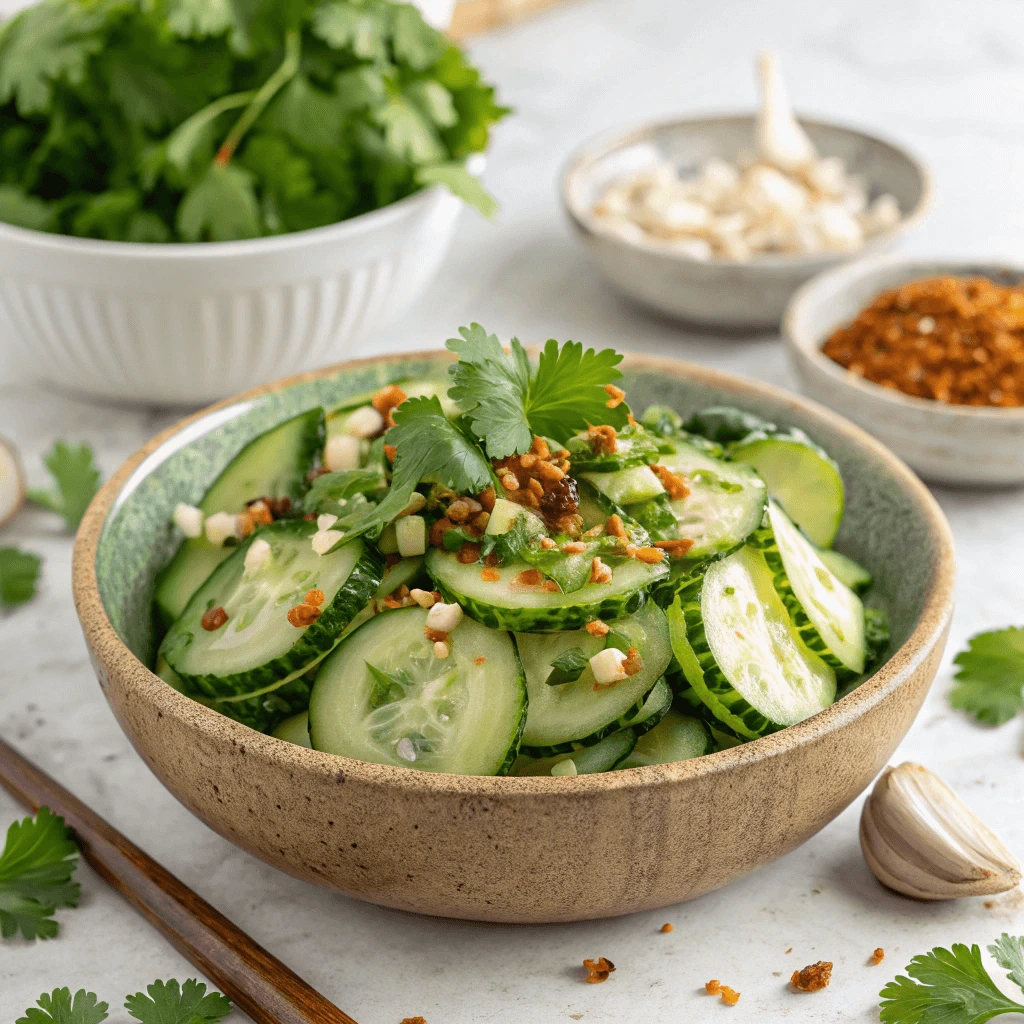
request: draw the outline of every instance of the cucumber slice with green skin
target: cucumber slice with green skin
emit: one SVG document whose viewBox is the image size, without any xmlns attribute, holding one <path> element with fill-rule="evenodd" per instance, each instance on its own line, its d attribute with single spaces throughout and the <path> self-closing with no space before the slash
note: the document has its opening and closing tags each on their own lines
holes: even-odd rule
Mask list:
<svg viewBox="0 0 1024 1024">
<path fill-rule="evenodd" d="M 774 588 L 773 575 L 761 553 L 747 546 L 723 559 L 710 564 L 705 573 L 684 585 L 667 611 L 673 652 L 691 686 L 713 715 L 737 736 L 752 739 L 800 722 L 832 704 L 836 695 L 835 671 L 806 646 L 792 624 L 787 610 Z"/>
<path fill-rule="evenodd" d="M 863 596 L 871 587 L 873 583 L 873 576 L 868 570 L 848 556 L 829 548 L 819 548 L 817 552 L 818 556 L 828 569 L 843 583 L 859 596 Z"/>
<path fill-rule="evenodd" d="M 616 451 L 612 453 L 603 451 L 595 452 L 588 434 L 582 434 L 570 439 L 566 446 L 569 451 L 574 476 L 584 472 L 592 472 L 604 475 L 647 465 L 656 460 L 661 449 L 659 439 L 641 428 L 626 428 L 616 437 Z"/>
<path fill-rule="evenodd" d="M 308 709 L 286 719 L 277 726 L 272 733 L 275 737 L 300 746 L 311 748 L 308 723 Z"/>
<path fill-rule="evenodd" d="M 380 614 L 351 635 L 324 663 L 318 672 L 310 705 L 310 737 L 315 749 L 366 761 L 428 771 L 468 775 L 504 775 L 516 757 L 527 708 L 526 681 L 510 634 L 464 619 L 449 638 L 449 657 L 439 660 L 424 633 L 427 611 L 417 606 Z"/>
<path fill-rule="evenodd" d="M 740 745 L 745 741 L 737 737 L 714 726 L 709 726 L 714 750 L 719 751 L 726 750 Z"/>
<path fill-rule="evenodd" d="M 769 506 L 767 525 L 756 533 L 751 542 L 762 552 L 773 574 L 775 590 L 788 609 L 792 623 L 807 646 L 837 671 L 841 678 L 863 672 L 866 658 L 865 623 L 864 607 L 859 597 L 825 566 L 814 547 L 795 526 L 779 505 L 772 501 Z"/>
<path fill-rule="evenodd" d="M 284 719 L 306 709 L 309 703 L 313 682 L 304 672 L 280 683 L 241 697 L 218 700 L 203 700 L 204 704 L 214 710 L 259 732 L 269 733 Z"/>
<path fill-rule="evenodd" d="M 580 629 L 592 619 L 614 620 L 630 614 L 645 604 L 648 587 L 668 576 L 669 571 L 664 562 L 652 566 L 629 558 L 611 566 L 614 576 L 609 584 L 589 584 L 569 594 L 546 591 L 540 586 L 525 586 L 515 582 L 516 577 L 530 566 L 520 560 L 496 569 L 500 577 L 494 582 L 482 580 L 480 563 L 465 565 L 457 561 L 456 554 L 432 547 L 426 555 L 426 568 L 435 585 L 449 601 L 457 602 L 469 616 L 488 626 L 520 632 L 551 632 Z"/>
<path fill-rule="evenodd" d="M 694 543 L 685 560 L 692 563 L 716 557 L 736 549 L 762 524 L 767 500 L 767 488 L 755 471 L 745 465 L 726 462 L 714 458 L 692 445 L 679 443 L 675 454 L 661 457 L 660 464 L 685 478 L 690 492 L 685 498 L 670 501 L 667 506 L 676 519 L 675 531 L 670 535 L 658 535 L 656 539 L 692 539 Z M 626 512 L 643 524 L 646 519 L 655 522 L 644 509 L 627 507 Z"/>
<path fill-rule="evenodd" d="M 549 776 L 555 766 L 569 760 L 573 761 L 577 775 L 600 773 L 614 770 L 629 756 L 637 742 L 637 734 L 631 727 L 611 734 L 593 745 L 581 749 L 567 756 L 565 753 L 542 758 L 519 756 L 509 774 L 520 776 Z M 565 771 L 568 776 L 574 773 Z"/>
<path fill-rule="evenodd" d="M 234 550 L 195 594 L 162 643 L 160 653 L 186 685 L 212 698 L 236 696 L 279 682 L 331 649 L 349 622 L 369 603 L 383 576 L 383 557 L 361 540 L 352 541 L 321 557 L 312 550 L 311 539 L 317 524 L 300 520 L 281 520 L 263 528 Z M 289 609 L 301 603 L 309 589 L 320 589 L 326 597 L 319 618 L 306 628 L 294 627 L 286 617 Z M 247 550 L 257 538 L 270 543 L 271 553 L 261 567 L 247 574 L 244 565 Z M 225 610 L 229 620 L 217 630 L 207 632 L 200 623 L 207 610 L 219 606 Z"/>
<path fill-rule="evenodd" d="M 292 418 L 252 440 L 232 460 L 209 489 L 198 506 L 206 516 L 219 512 L 240 513 L 247 503 L 261 497 L 288 497 L 297 502 L 307 490 L 307 476 L 322 451 L 324 443 L 324 412 L 317 407 Z M 192 596 L 220 563 L 230 555 L 235 548 L 213 545 L 203 537 L 185 540 L 171 561 L 157 576 L 153 601 L 164 625 L 169 626 L 181 615 Z"/>
<path fill-rule="evenodd" d="M 729 453 L 732 459 L 753 466 L 767 484 L 770 496 L 779 502 L 790 517 L 818 547 L 831 548 L 841 523 L 845 506 L 844 486 L 838 465 L 802 431 L 792 430 L 784 433 L 754 433 L 731 447 Z"/>
<path fill-rule="evenodd" d="M 424 558 L 420 556 L 410 556 L 402 559 L 394 564 L 386 566 L 380 583 L 374 596 L 377 599 L 382 599 L 404 585 L 411 587 L 424 572 Z"/>
<path fill-rule="evenodd" d="M 619 770 L 678 762 L 710 753 L 714 748 L 709 729 L 699 718 L 687 716 L 671 709 L 655 728 L 639 738 L 632 752 L 618 766 Z"/>
<path fill-rule="evenodd" d="M 611 686 L 596 689 L 592 670 L 588 667 L 576 681 L 552 687 L 546 684 L 553 660 L 572 647 L 579 647 L 588 659 L 606 647 L 606 637 L 592 637 L 585 629 L 543 635 L 525 633 L 515 636 L 526 676 L 529 699 L 529 710 L 522 740 L 524 753 L 538 757 L 573 750 L 593 743 L 629 724 L 640 714 L 648 694 L 660 679 L 671 659 L 672 652 L 665 613 L 650 601 L 636 614 L 615 623 L 615 631 L 628 644 L 636 647 L 643 663 L 640 672 Z"/>
<path fill-rule="evenodd" d="M 758 431 L 777 431 L 776 425 L 751 414 L 731 406 L 717 406 L 705 409 L 691 416 L 683 425 L 684 430 L 701 436 L 715 443 L 726 444 L 739 441 Z"/>
<path fill-rule="evenodd" d="M 648 694 L 640 710 L 634 718 L 630 720 L 629 726 L 634 732 L 638 738 L 657 726 L 671 708 L 673 700 L 673 692 L 665 677 L 661 677 Z"/>
<path fill-rule="evenodd" d="M 579 472 L 579 479 L 587 481 L 599 492 L 618 505 L 626 506 L 649 500 L 665 493 L 665 488 L 649 465 L 646 464 L 613 472 Z M 661 460 L 665 456 L 655 456 Z"/>
</svg>

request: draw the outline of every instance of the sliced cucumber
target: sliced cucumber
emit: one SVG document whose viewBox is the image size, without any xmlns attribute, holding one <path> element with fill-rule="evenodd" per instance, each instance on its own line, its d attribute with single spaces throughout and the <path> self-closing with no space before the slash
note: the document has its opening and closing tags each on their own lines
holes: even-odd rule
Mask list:
<svg viewBox="0 0 1024 1024">
<path fill-rule="evenodd" d="M 294 417 L 249 442 L 232 460 L 209 489 L 199 505 L 205 515 L 221 512 L 237 513 L 243 511 L 247 503 L 261 497 L 287 497 L 297 501 L 307 489 L 307 477 L 324 445 L 324 412 L 318 407 Z M 173 558 L 157 577 L 154 595 L 155 608 L 166 627 L 179 617 L 191 597 L 221 562 L 231 554 L 233 548 L 214 545 L 201 537 L 185 540 Z"/>
<path fill-rule="evenodd" d="M 307 709 L 312 689 L 312 678 L 303 670 L 281 682 L 257 691 L 237 697 L 216 700 L 204 699 L 202 703 L 214 710 L 259 732 L 269 733 L 283 720 Z"/>
<path fill-rule="evenodd" d="M 272 733 L 275 737 L 300 746 L 311 748 L 308 721 L 309 723 L 308 709 L 283 720 Z"/>
<path fill-rule="evenodd" d="M 836 682 L 834 670 L 806 646 L 792 624 L 787 609 L 775 590 L 772 573 L 761 553 L 747 546 L 709 566 L 706 573 L 683 586 L 668 612 L 673 651 L 688 681 L 709 710 L 731 731 L 744 738 L 755 738 L 801 721 L 829 706 L 835 700 Z"/>
<path fill-rule="evenodd" d="M 625 769 L 678 762 L 710 753 L 714 749 L 709 729 L 700 719 L 670 710 L 656 727 L 639 738 L 632 752 L 618 765 L 618 769 Z"/>
<path fill-rule="evenodd" d="M 450 636 L 448 657 L 438 660 L 433 643 L 424 636 L 427 611 L 417 606 L 379 614 L 344 641 L 318 671 L 310 706 L 310 735 L 314 749 L 375 763 L 464 775 L 504 774 L 515 759 L 526 714 L 527 698 L 522 668 L 510 635 L 465 619 Z"/>
<path fill-rule="evenodd" d="M 647 464 L 611 472 L 585 472 L 579 474 L 579 478 L 588 482 L 598 491 L 616 504 L 625 506 L 649 500 L 665 493 L 665 487 Z"/>
<path fill-rule="evenodd" d="M 729 453 L 733 459 L 753 466 L 767 484 L 769 494 L 781 504 L 791 518 L 818 547 L 830 548 L 841 525 L 845 502 L 843 481 L 837 464 L 803 432 L 795 429 L 784 433 L 755 432 L 731 447 Z"/>
<path fill-rule="evenodd" d="M 574 647 L 579 647 L 588 659 L 606 647 L 606 639 L 594 637 L 584 630 L 544 634 L 521 633 L 515 636 L 526 676 L 529 699 L 529 710 L 523 736 L 523 750 L 532 756 L 544 756 L 596 742 L 608 734 L 630 723 L 642 710 L 646 696 L 660 679 L 671 659 L 672 652 L 665 613 L 650 601 L 636 614 L 615 623 L 615 632 L 620 641 L 636 647 L 643 663 L 639 673 L 611 686 L 596 689 L 593 673 L 588 666 L 577 680 L 557 686 L 549 686 L 546 682 L 555 658 Z"/>
<path fill-rule="evenodd" d="M 421 555 L 404 558 L 385 568 L 381 581 L 374 596 L 378 600 L 388 596 L 403 585 L 409 586 L 417 580 L 424 572 L 424 559 Z"/>
<path fill-rule="evenodd" d="M 871 587 L 873 583 L 873 576 L 868 570 L 848 556 L 830 548 L 819 548 L 817 552 L 818 556 L 828 569 L 842 582 L 859 596 L 863 596 Z"/>
<path fill-rule="evenodd" d="M 669 502 L 667 506 L 676 519 L 674 537 L 667 536 L 663 528 L 651 533 L 661 539 L 692 539 L 695 543 L 688 553 L 688 561 L 699 561 L 729 552 L 744 542 L 762 524 L 767 498 L 767 487 L 754 471 L 746 466 L 716 459 L 690 444 L 678 442 L 676 454 L 661 457 L 660 463 L 685 478 L 690 493 L 684 498 Z M 627 507 L 626 512 L 644 525 L 655 522 L 650 509 Z"/>
<path fill-rule="evenodd" d="M 569 451 L 574 475 L 586 472 L 608 475 L 631 468 L 645 466 L 656 460 L 660 450 L 659 439 L 646 431 L 643 427 L 627 427 L 616 437 L 616 452 L 594 451 L 591 438 L 585 433 L 570 439 L 566 446 Z"/>
<path fill-rule="evenodd" d="M 864 607 L 861 600 L 824 565 L 814 547 L 793 524 L 780 505 L 771 501 L 766 526 L 755 535 L 751 542 L 760 549 L 773 573 L 775 588 L 790 614 L 791 620 L 807 646 L 842 675 L 858 675 L 863 671 L 866 656 Z"/>
<path fill-rule="evenodd" d="M 630 720 L 629 725 L 638 738 L 656 727 L 670 709 L 673 701 L 673 692 L 665 677 L 661 677 L 647 696 L 641 708 L 635 717 Z"/>
<path fill-rule="evenodd" d="M 159 652 L 186 684 L 213 698 L 240 695 L 278 682 L 332 648 L 345 626 L 368 604 L 383 576 L 383 557 L 359 539 L 322 556 L 312 550 L 311 539 L 317 524 L 300 520 L 281 520 L 263 528 L 234 550 L 197 592 L 165 638 Z M 296 627 L 288 620 L 288 613 L 312 588 L 324 592 L 320 618 L 306 627 Z M 245 572 L 245 554 L 256 538 L 270 543 L 271 554 L 257 570 Z M 227 622 L 212 632 L 202 628 L 201 621 L 208 610 L 220 606 L 227 614 Z"/>
<path fill-rule="evenodd" d="M 518 757 L 509 774 L 522 776 L 573 775 L 593 774 L 614 770 L 629 756 L 637 742 L 637 733 L 630 727 L 611 734 L 598 742 L 567 755 L 563 753 L 543 758 Z M 572 768 L 566 771 L 568 761 L 573 761 Z M 554 771 L 556 764 L 564 767 Z"/>
<path fill-rule="evenodd" d="M 630 614 L 644 604 L 647 588 L 669 575 L 665 563 L 649 565 L 636 560 L 625 559 L 614 565 L 612 582 L 604 584 L 589 584 L 574 592 L 566 594 L 544 590 L 542 586 L 525 586 L 515 582 L 520 573 L 530 568 L 524 561 L 517 561 L 497 569 L 500 578 L 493 582 L 482 579 L 480 563 L 465 565 L 457 561 L 456 554 L 432 547 L 426 555 L 426 569 L 437 587 L 449 600 L 458 602 L 466 613 L 484 624 L 492 627 L 527 632 L 546 632 L 579 629 L 595 618 L 611 620 Z"/>
</svg>

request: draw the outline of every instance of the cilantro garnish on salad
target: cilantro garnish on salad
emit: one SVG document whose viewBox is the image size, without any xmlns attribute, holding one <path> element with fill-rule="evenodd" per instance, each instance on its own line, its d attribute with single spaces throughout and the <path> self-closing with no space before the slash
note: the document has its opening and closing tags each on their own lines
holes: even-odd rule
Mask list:
<svg viewBox="0 0 1024 1024">
<path fill-rule="evenodd" d="M 836 464 L 805 435 L 730 409 L 684 420 L 685 410 L 653 408 L 638 421 L 628 405 L 620 353 L 549 339 L 537 355 L 474 324 L 447 343 L 456 360 L 427 379 L 392 377 L 375 393 L 299 414 L 251 441 L 224 470 L 198 506 L 178 505 L 172 522 L 183 544 L 156 582 L 156 613 L 166 627 L 155 667 L 166 681 L 214 710 L 293 742 L 367 761 L 455 774 L 581 774 L 681 760 L 777 731 L 823 710 L 874 670 L 889 644 L 884 610 L 863 604 L 871 573 L 828 546 L 843 512 L 843 486 Z"/>
<path fill-rule="evenodd" d="M 459 47 L 426 23 L 415 6 L 395 0 L 261 0 L 244 4 L 183 0 L 42 0 L 0 26 L 0 221 L 26 228 L 107 240 L 157 243 L 237 240 L 318 228 L 385 206 L 426 187 L 440 185 L 490 217 L 497 205 L 467 166 L 467 158 L 486 149 L 491 126 L 508 112 Z"/>
</svg>

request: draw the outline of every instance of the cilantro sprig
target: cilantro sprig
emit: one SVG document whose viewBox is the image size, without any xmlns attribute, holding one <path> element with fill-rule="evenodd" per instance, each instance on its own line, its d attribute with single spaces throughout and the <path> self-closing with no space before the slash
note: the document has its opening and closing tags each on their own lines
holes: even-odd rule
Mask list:
<svg viewBox="0 0 1024 1024">
<path fill-rule="evenodd" d="M 165 982 L 158 979 L 147 987 L 147 994 L 140 992 L 127 997 L 124 1005 L 131 1017 L 143 1024 L 215 1024 L 232 1011 L 232 1002 L 218 991 L 207 991 L 207 985 L 192 978 L 181 984 L 174 979 Z M 36 1004 L 17 1019 L 16 1024 L 100 1024 L 108 1018 L 108 1003 L 99 1001 L 95 993 L 80 989 L 72 996 L 70 988 L 62 987 L 41 995 Z"/>
<path fill-rule="evenodd" d="M 41 557 L 14 547 L 0 547 L 0 610 L 13 608 L 32 599 L 35 595 L 41 568 Z"/>
<path fill-rule="evenodd" d="M 445 346 L 460 357 L 449 369 L 454 381 L 448 396 L 467 412 L 473 432 L 481 439 L 490 458 L 495 459 L 528 452 L 535 434 L 563 441 L 589 425 L 609 424 L 617 428 L 627 424 L 629 411 L 624 402 L 611 409 L 605 387 L 623 376 L 617 368 L 623 357 L 610 348 L 598 352 L 571 341 L 560 345 L 553 339 L 546 342 L 534 371 L 522 344 L 513 337 L 507 354 L 496 336 L 475 323 L 460 329 L 461 338 L 448 339 Z"/>
<path fill-rule="evenodd" d="M 0 934 L 5 940 L 20 934 L 26 939 L 47 939 L 57 936 L 58 924 L 53 918 L 56 909 L 77 906 L 80 896 L 80 884 L 70 881 L 77 865 L 78 848 L 72 840 L 62 818 L 43 807 L 35 817 L 12 823 L 8 830 L 3 851 L 0 855 Z"/>
<path fill-rule="evenodd" d="M 1024 710 L 1024 628 L 1009 628 L 981 633 L 970 639 L 967 649 L 959 653 L 953 661 L 960 668 L 955 677 L 955 684 L 949 694 L 949 702 L 955 708 L 966 712 L 987 725 L 1001 725 Z"/>
<path fill-rule="evenodd" d="M 44 462 L 53 480 L 53 486 L 49 488 L 31 488 L 27 493 L 29 500 L 62 516 L 69 531 L 75 531 L 80 523 L 89 504 L 99 488 L 101 477 L 94 461 L 93 451 L 88 444 L 73 445 L 58 440 L 44 458 Z"/>
<path fill-rule="evenodd" d="M 906 969 L 908 976 L 899 975 L 881 991 L 880 1021 L 884 1024 L 980 1024 L 1003 1014 L 1024 1012 L 1024 1006 L 1007 997 L 995 984 L 982 962 L 980 947 L 956 943 L 949 949 L 937 947 L 926 953 L 914 957 Z M 1024 989 L 1024 938 L 1010 936 L 1004 933 L 988 950 L 1014 983 Z"/>
</svg>

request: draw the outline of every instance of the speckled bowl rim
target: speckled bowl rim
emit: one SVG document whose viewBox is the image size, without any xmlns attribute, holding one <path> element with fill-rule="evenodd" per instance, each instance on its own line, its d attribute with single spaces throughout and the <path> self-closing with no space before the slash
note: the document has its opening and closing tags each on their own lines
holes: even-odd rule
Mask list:
<svg viewBox="0 0 1024 1024">
<path fill-rule="evenodd" d="M 212 742 L 244 744 L 250 753 L 294 772 L 307 772 L 331 781 L 342 771 L 346 777 L 394 792 L 493 798 L 591 796 L 610 791 L 636 791 L 682 784 L 691 779 L 725 773 L 734 767 L 780 755 L 842 728 L 875 707 L 910 680 L 944 636 L 954 604 L 955 556 L 952 535 L 944 514 L 924 484 L 895 455 L 861 429 L 818 404 L 777 387 L 681 361 L 642 355 L 626 355 L 622 367 L 687 379 L 742 395 L 764 396 L 821 419 L 855 445 L 880 461 L 916 503 L 938 557 L 918 622 L 908 638 L 874 676 L 836 704 L 805 721 L 760 739 L 692 760 L 609 773 L 560 778 L 464 776 L 439 774 L 364 762 L 304 748 L 255 731 L 191 700 L 162 681 L 130 651 L 112 627 L 99 595 L 96 559 L 101 532 L 118 496 L 144 459 L 190 424 L 220 409 L 307 381 L 374 364 L 400 362 L 407 359 L 443 359 L 448 353 L 432 350 L 355 360 L 280 380 L 207 407 L 163 431 L 130 457 L 98 492 L 88 509 L 77 534 L 73 559 L 73 591 L 77 612 L 89 647 L 107 674 L 128 686 L 135 700 L 149 703 L 160 715 L 174 717 Z"/>
<path fill-rule="evenodd" d="M 901 407 L 913 409 L 951 426 L 950 421 L 963 418 L 1001 423 L 1024 421 L 1024 407 L 1013 408 L 955 405 L 909 395 L 884 387 L 850 372 L 823 354 L 821 347 L 824 338 L 813 335 L 804 323 L 808 307 L 814 303 L 820 292 L 848 290 L 858 281 L 881 270 L 898 267 L 946 267 L 951 274 L 959 276 L 966 270 L 986 268 L 1018 275 L 1024 282 L 1024 266 L 1013 262 L 943 256 L 931 258 L 888 255 L 864 259 L 822 272 L 798 288 L 787 305 L 782 322 L 782 334 L 786 345 L 794 359 L 805 359 L 824 371 L 836 384 L 860 395 L 865 399 L 895 408 Z M 843 288 L 835 287 L 837 281 Z"/>
<path fill-rule="evenodd" d="M 799 116 L 800 123 L 811 127 L 835 130 L 881 143 L 897 153 L 916 173 L 920 181 L 921 193 L 917 204 L 892 227 L 870 238 L 861 248 L 850 253 L 839 252 L 801 255 L 771 254 L 744 261 L 719 259 L 703 260 L 653 245 L 641 245 L 600 230 L 590 211 L 581 210 L 573 200 L 573 181 L 611 153 L 642 141 L 657 133 L 710 121 L 723 123 L 749 120 L 756 117 L 756 111 L 711 111 L 646 122 L 627 128 L 612 128 L 593 136 L 577 148 L 564 163 L 560 178 L 560 197 L 566 214 L 577 228 L 587 234 L 610 240 L 634 251 L 655 255 L 680 264 L 722 269 L 811 269 L 840 260 L 846 261 L 885 246 L 920 224 L 931 210 L 935 193 L 934 178 L 924 159 L 905 145 L 873 130 L 835 121 Z"/>
</svg>

